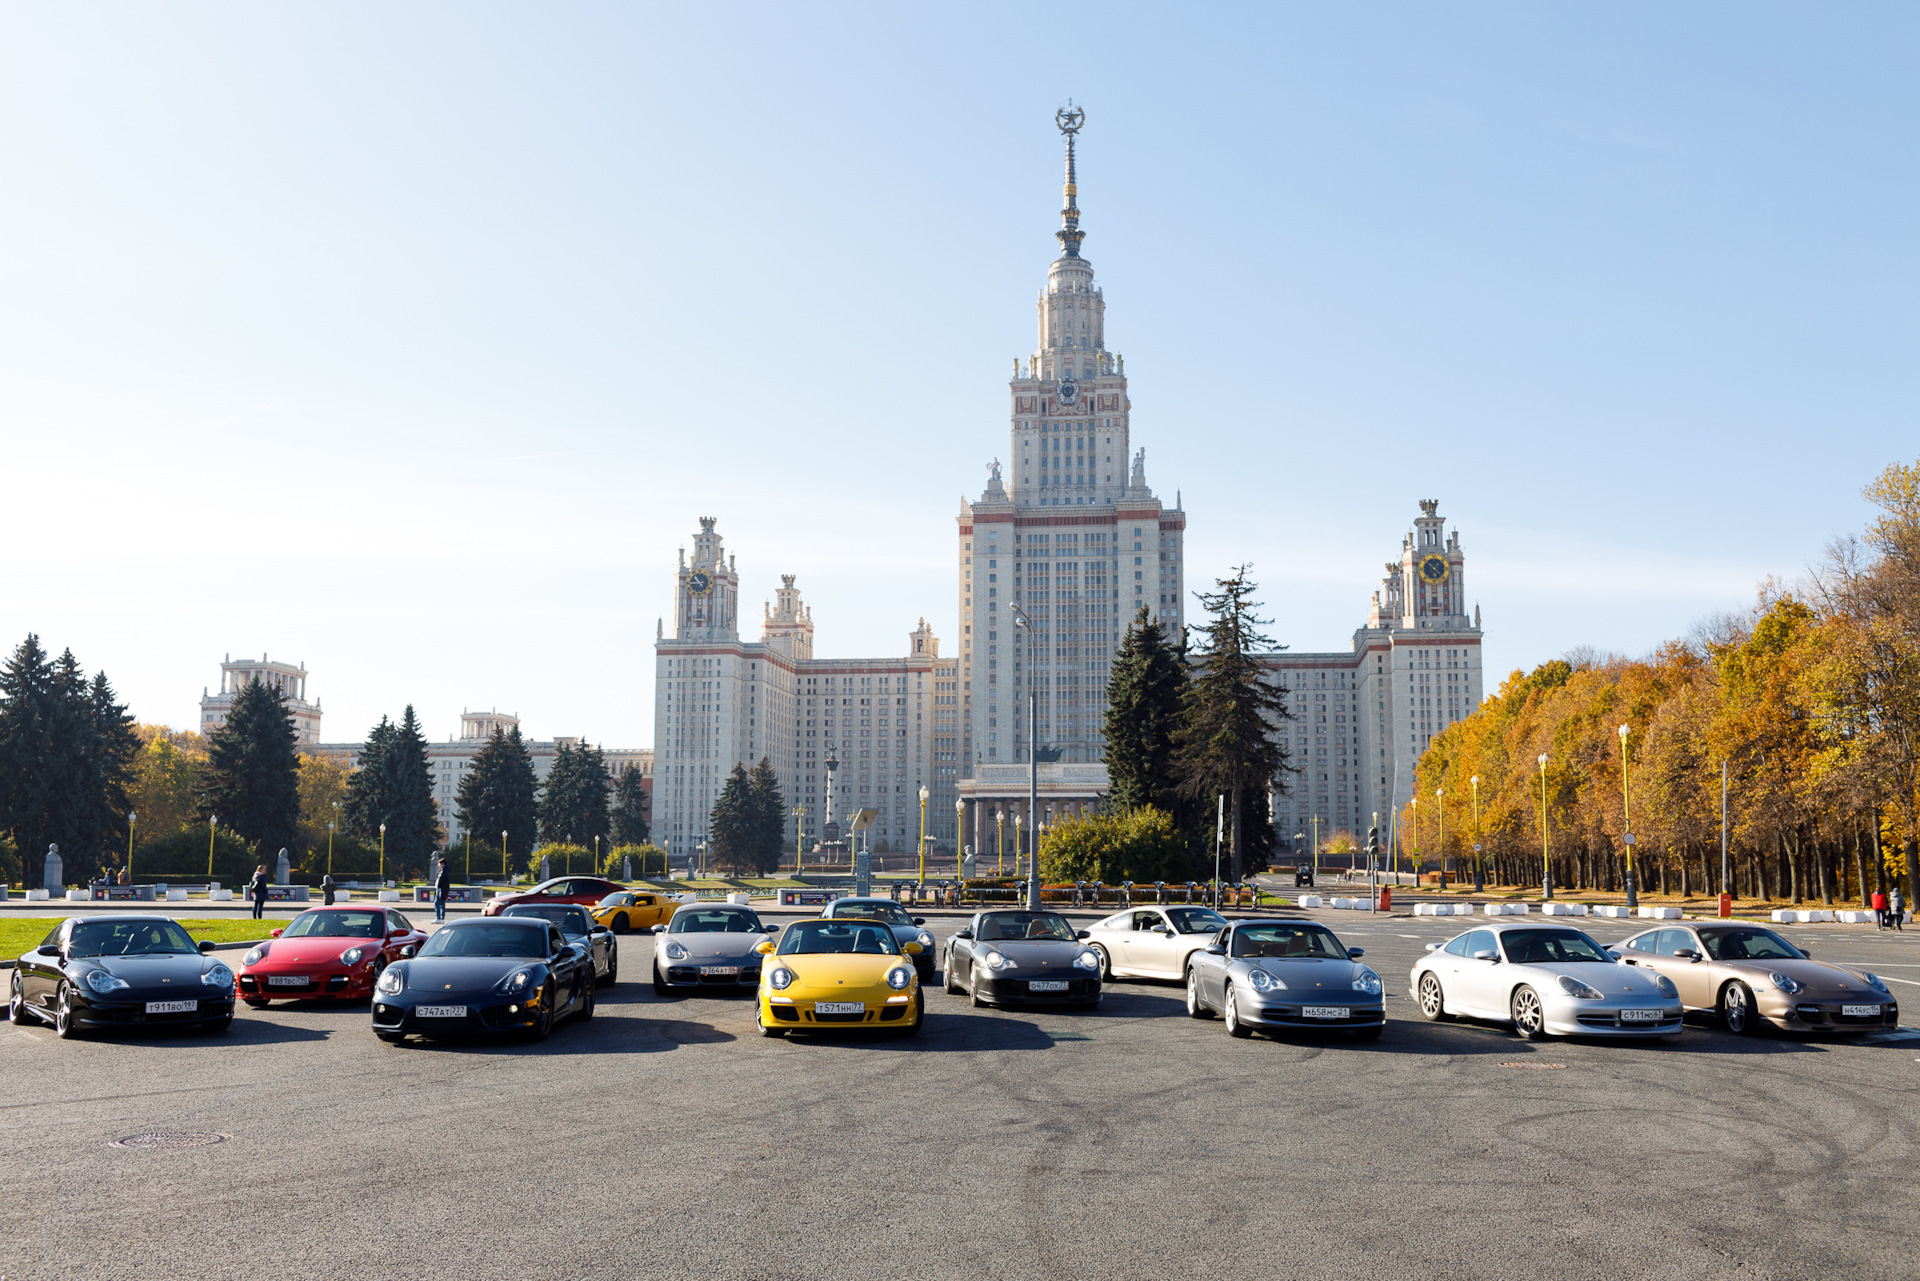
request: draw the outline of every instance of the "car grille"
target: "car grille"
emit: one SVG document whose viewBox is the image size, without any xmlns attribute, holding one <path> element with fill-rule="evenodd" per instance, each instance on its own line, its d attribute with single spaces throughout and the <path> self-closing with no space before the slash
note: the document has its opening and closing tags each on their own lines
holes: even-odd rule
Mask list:
<svg viewBox="0 0 1920 1281">
<path fill-rule="evenodd" d="M 798 1012 L 794 1007 L 782 1005 L 774 1005 L 770 1007 L 776 1020 L 787 1022 L 796 1022 L 799 1018 Z"/>
<path fill-rule="evenodd" d="M 1066 992 L 1053 991 L 1031 992 L 1028 981 L 1016 981 L 999 985 L 1010 996 L 1023 994 L 1034 1000 L 1089 1000 L 1097 990 L 1097 981 L 1088 979 L 1069 979 Z"/>
<path fill-rule="evenodd" d="M 692 985 L 726 987 L 730 988 L 742 985 L 757 985 L 760 977 L 759 967 L 743 968 L 737 977 L 718 975 L 703 975 L 698 966 L 669 966 L 667 973 L 669 982 L 676 985 Z"/>
<path fill-rule="evenodd" d="M 1576 1021 L 1583 1026 L 1632 1030 L 1665 1029 L 1679 1026 L 1683 1020 L 1677 1015 L 1654 1022 L 1622 1022 L 1616 1014 L 1606 1013 L 1576 1014 Z"/>
<path fill-rule="evenodd" d="M 1307 1027 L 1330 1027 L 1337 1028 L 1378 1024 L 1384 1022 L 1384 1011 L 1379 1009 L 1351 1009 L 1350 1017 L 1343 1019 L 1311 1018 L 1302 1017 L 1297 1007 L 1276 1007 L 1253 1011 L 1254 1015 L 1262 1021 Z"/>
<path fill-rule="evenodd" d="M 810 1014 L 811 1021 L 822 1023 L 862 1023 L 868 1021 L 871 1012 L 859 1013 L 819 1013 L 815 1012 Z"/>
<path fill-rule="evenodd" d="M 1850 1016 L 1835 1010 L 1829 1013 L 1816 1006 L 1804 1005 L 1796 1007 L 1795 1013 L 1800 1020 L 1809 1023 L 1819 1023 L 1830 1019 L 1835 1026 L 1872 1026 L 1897 1022 L 1897 1009 L 1889 1005 L 1883 1011 L 1864 1016 Z"/>
</svg>

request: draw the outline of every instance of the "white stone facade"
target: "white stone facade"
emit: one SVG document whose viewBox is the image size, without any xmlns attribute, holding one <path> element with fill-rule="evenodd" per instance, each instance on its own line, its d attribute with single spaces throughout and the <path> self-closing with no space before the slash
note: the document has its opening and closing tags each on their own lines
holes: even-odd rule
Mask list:
<svg viewBox="0 0 1920 1281">
<path fill-rule="evenodd" d="M 221 686 L 217 693 L 204 688 L 200 706 L 200 732 L 206 736 L 223 725 L 237 694 L 246 684 L 259 681 L 279 690 L 286 699 L 289 714 L 294 726 L 297 746 L 304 751 L 319 743 L 322 712 L 319 700 L 308 701 L 306 697 L 307 671 L 302 664 L 271 661 L 264 653 L 261 660 L 232 660 L 229 654 L 221 664 Z"/>
</svg>

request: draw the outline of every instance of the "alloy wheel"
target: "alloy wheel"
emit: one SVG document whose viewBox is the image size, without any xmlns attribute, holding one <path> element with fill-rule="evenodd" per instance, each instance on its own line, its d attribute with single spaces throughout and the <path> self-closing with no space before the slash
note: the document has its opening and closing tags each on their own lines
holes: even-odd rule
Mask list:
<svg viewBox="0 0 1920 1281">
<path fill-rule="evenodd" d="M 1186 973 L 1186 1004 L 1187 1012 L 1191 1018 L 1202 1019 L 1210 1017 L 1211 1013 L 1200 997 L 1197 972 L 1193 967 L 1189 966 Z"/>
<path fill-rule="evenodd" d="M 1754 1014 L 1751 994 L 1744 984 L 1736 982 L 1728 985 L 1722 995 L 1722 1015 L 1724 1023 L 1728 1030 L 1736 1035 L 1750 1035 L 1757 1029 L 1757 1020 Z"/>
<path fill-rule="evenodd" d="M 72 1039 L 77 1033 L 77 1024 L 72 1013 L 72 993 L 70 985 L 63 982 L 58 993 L 54 1023 L 57 1036 L 63 1039 Z"/>
<path fill-rule="evenodd" d="M 1110 955 L 1104 946 L 1095 943 L 1092 949 L 1098 960 L 1098 972 L 1102 983 L 1110 983 L 1114 981 Z"/>
<path fill-rule="evenodd" d="M 1545 1037 L 1544 1012 L 1538 993 L 1530 986 L 1523 986 L 1516 990 L 1511 1000 L 1510 1010 L 1516 1031 L 1524 1038 L 1530 1040 L 1539 1040 Z"/>
<path fill-rule="evenodd" d="M 9 1020 L 13 1023 L 20 1024 L 26 1021 L 28 1007 L 25 1000 L 18 972 L 16 970 L 11 977 L 8 1011 Z"/>
<path fill-rule="evenodd" d="M 1237 1006 L 1237 991 L 1229 985 L 1226 994 L 1224 1018 L 1227 1032 L 1235 1038 L 1248 1038 L 1253 1030 L 1241 1020 Z"/>
<path fill-rule="evenodd" d="M 1438 1021 L 1446 1016 L 1443 990 L 1439 978 L 1430 971 L 1421 976 L 1418 992 L 1418 1005 L 1423 1016 L 1430 1021 Z"/>
</svg>

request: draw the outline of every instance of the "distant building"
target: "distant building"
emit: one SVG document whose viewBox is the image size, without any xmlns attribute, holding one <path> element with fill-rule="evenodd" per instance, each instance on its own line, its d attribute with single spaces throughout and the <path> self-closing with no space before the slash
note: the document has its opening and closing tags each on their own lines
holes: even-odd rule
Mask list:
<svg viewBox="0 0 1920 1281">
<path fill-rule="evenodd" d="M 319 743 L 322 712 L 319 700 L 306 701 L 307 671 L 302 664 L 272 661 L 264 654 L 261 660 L 231 660 L 230 654 L 223 660 L 221 685 L 217 694 L 203 688 L 200 719 L 201 734 L 208 735 L 224 724 L 234 699 L 245 685 L 258 681 L 278 690 L 287 700 L 288 709 L 295 728 L 297 744 L 304 751 Z"/>
</svg>

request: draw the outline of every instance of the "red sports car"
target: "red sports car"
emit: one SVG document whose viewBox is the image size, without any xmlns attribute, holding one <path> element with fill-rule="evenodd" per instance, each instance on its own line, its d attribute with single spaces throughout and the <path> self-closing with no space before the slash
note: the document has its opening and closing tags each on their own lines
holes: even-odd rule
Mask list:
<svg viewBox="0 0 1920 1281">
<path fill-rule="evenodd" d="M 575 904 L 591 909 L 609 895 L 625 891 L 627 887 L 599 877 L 571 876 L 552 879 L 523 892 L 497 896 L 487 901 L 482 910 L 484 915 L 497 915 L 505 907 L 518 904 Z"/>
<path fill-rule="evenodd" d="M 389 963 L 412 955 L 428 937 L 399 912 L 381 907 L 336 906 L 311 909 L 298 914 L 284 929 L 272 930 L 270 939 L 244 954 L 238 976 L 239 997 L 252 1007 L 265 1006 L 271 998 L 362 1001 L 371 999 L 374 983 Z"/>
</svg>

